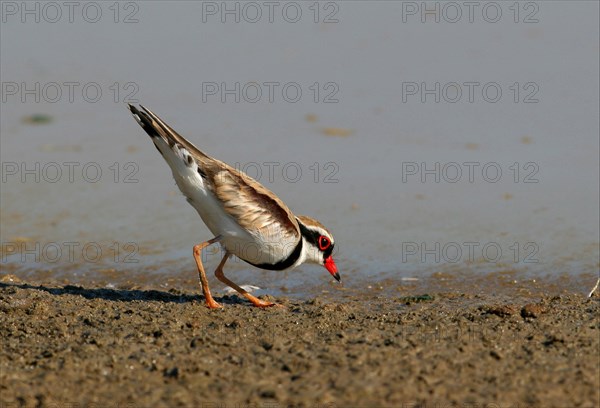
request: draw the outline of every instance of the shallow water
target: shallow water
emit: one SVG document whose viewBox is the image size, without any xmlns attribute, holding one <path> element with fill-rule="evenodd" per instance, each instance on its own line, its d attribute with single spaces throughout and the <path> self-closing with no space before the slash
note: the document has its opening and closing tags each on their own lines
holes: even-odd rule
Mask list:
<svg viewBox="0 0 600 408">
<path fill-rule="evenodd" d="M 336 257 L 346 288 L 355 289 L 413 278 L 425 281 L 434 274 L 514 274 L 516 280 L 539 276 L 586 276 L 581 288 L 592 286 L 599 265 L 598 94 L 598 5 L 593 2 L 535 2 L 517 12 L 507 3 L 499 3 L 501 18 L 494 24 L 492 10 L 482 2 L 471 17 L 465 8 L 459 20 L 443 3 L 430 2 L 439 9 L 439 24 L 430 17 L 422 24 L 420 2 L 360 2 L 321 2 L 316 24 L 314 3 L 276 3 L 291 13 L 296 5 L 303 11 L 298 23 L 275 10 L 270 24 L 266 8 L 258 22 L 242 3 L 227 2 L 241 16 L 211 14 L 224 3 L 140 2 L 121 3 L 118 15 L 109 4 L 97 3 L 102 13 L 97 23 L 91 9 L 75 9 L 72 24 L 65 9 L 57 21 L 51 10 L 38 3 L 40 21 L 19 9 L 4 9 L 1 42 L 2 99 L 1 142 L 2 179 L 1 188 L 2 270 L 24 277 L 37 276 L 75 281 L 137 282 L 168 284 L 196 278 L 191 245 L 212 237 L 195 212 L 179 194 L 169 170 L 124 106 L 126 102 L 142 102 L 207 153 L 243 169 L 278 194 L 295 212 L 319 218 L 336 235 Z M 331 289 L 328 272 L 314 265 L 283 273 L 261 272 L 240 261 L 228 263 L 231 276 L 240 283 L 257 285 L 269 292 L 301 295 Z M 219 251 L 205 255 L 209 270 L 217 266 Z M 48 115 L 49 123 L 40 123 L 34 114 Z"/>
</svg>

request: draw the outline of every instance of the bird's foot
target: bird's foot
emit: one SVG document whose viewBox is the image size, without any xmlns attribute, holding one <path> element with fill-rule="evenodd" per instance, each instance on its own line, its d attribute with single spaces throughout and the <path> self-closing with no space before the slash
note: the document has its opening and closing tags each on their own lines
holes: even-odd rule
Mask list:
<svg viewBox="0 0 600 408">
<path fill-rule="evenodd" d="M 211 299 L 206 299 L 206 306 L 210 309 L 215 309 L 222 308 L 223 306 L 216 302 L 214 299 L 210 298 Z"/>
<path fill-rule="evenodd" d="M 272 307 L 283 307 L 282 305 L 275 303 L 267 301 L 262 300 L 252 296 L 250 299 L 250 297 L 248 298 L 255 307 L 263 308 Z"/>
</svg>

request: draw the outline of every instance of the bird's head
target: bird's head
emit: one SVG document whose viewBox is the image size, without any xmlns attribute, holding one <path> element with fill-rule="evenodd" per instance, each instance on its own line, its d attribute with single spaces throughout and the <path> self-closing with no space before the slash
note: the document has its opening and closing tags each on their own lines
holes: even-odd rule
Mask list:
<svg viewBox="0 0 600 408">
<path fill-rule="evenodd" d="M 303 242 L 303 246 L 305 253 L 305 261 L 318 264 L 324 266 L 335 279 L 339 282 L 340 278 L 337 267 L 333 259 L 332 254 L 334 247 L 334 240 L 332 234 L 318 221 L 306 216 L 296 216 L 301 231 Z"/>
</svg>

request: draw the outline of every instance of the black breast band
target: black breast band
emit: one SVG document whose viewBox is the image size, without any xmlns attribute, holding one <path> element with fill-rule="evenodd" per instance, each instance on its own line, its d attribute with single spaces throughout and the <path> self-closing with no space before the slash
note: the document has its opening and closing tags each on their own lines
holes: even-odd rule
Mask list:
<svg viewBox="0 0 600 408">
<path fill-rule="evenodd" d="M 301 236 L 299 242 L 296 246 L 292 253 L 286 258 L 274 264 L 262 263 L 264 264 L 254 264 L 250 262 L 245 260 L 249 264 L 261 269 L 270 270 L 283 270 L 288 268 L 292 266 L 298 260 L 302 252 L 303 240 Z"/>
</svg>

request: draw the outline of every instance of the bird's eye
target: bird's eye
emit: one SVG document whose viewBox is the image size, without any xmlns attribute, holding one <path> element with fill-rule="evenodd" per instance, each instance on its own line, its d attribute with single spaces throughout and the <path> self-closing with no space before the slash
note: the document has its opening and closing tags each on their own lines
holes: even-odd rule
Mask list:
<svg viewBox="0 0 600 408">
<path fill-rule="evenodd" d="M 325 251 L 331 244 L 330 240 L 326 237 L 321 235 L 318 242 L 320 250 Z"/>
</svg>

